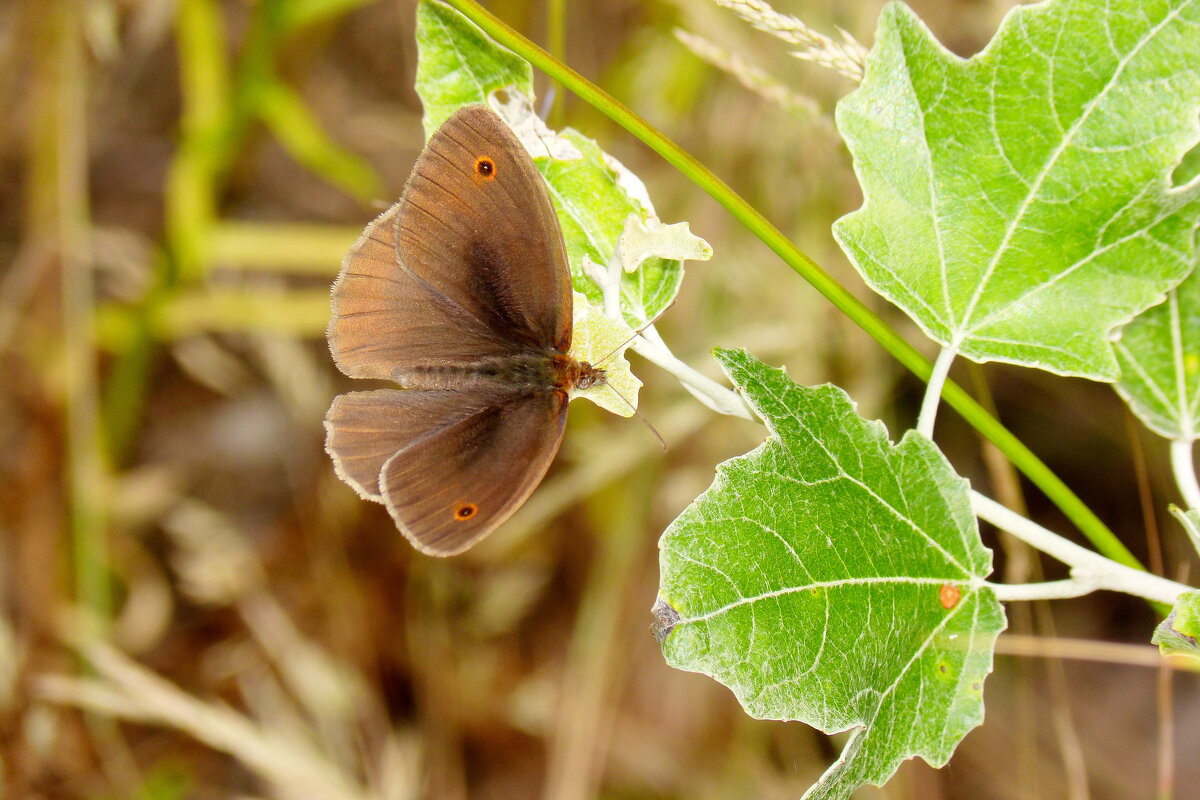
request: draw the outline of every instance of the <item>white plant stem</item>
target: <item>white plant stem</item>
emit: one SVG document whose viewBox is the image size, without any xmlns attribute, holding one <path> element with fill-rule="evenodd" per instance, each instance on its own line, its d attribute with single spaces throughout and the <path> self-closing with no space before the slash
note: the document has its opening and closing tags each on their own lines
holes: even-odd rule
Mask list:
<svg viewBox="0 0 1200 800">
<path fill-rule="evenodd" d="M 719 413 L 754 420 L 755 416 L 738 393 L 705 376 L 672 354 L 652 326 L 648 327 L 634 339 L 631 349 L 674 376 L 684 387 L 707 407 Z"/>
<path fill-rule="evenodd" d="M 1089 577 L 1081 577 L 1055 581 L 1020 584 L 1002 584 L 987 582 L 983 584 L 992 589 L 997 599 L 1003 602 L 1074 598 L 1087 595 L 1099 588 L 1096 582 Z"/>
<path fill-rule="evenodd" d="M 934 363 L 928 382 L 918 419 L 917 431 L 932 440 L 935 421 L 943 387 L 945 383 L 952 363 L 957 353 L 956 347 L 943 347 Z"/>
<path fill-rule="evenodd" d="M 1060 536 L 973 490 L 971 494 L 973 512 L 981 519 L 991 523 L 1071 567 L 1071 577 L 1065 580 L 1017 585 L 986 583 L 1002 602 L 1080 597 L 1099 589 L 1116 591 L 1171 605 L 1182 593 L 1195 590 L 1186 585 L 1120 564 Z M 707 407 L 718 413 L 754 420 L 755 416 L 740 394 L 705 376 L 673 355 L 651 324 L 632 341 L 631 349 L 674 376 L 684 387 Z M 956 351 L 948 347 L 940 353 L 935 365 L 921 414 L 921 432 L 930 435 L 938 398 Z M 1190 444 L 1186 450 L 1176 442 L 1172 450 L 1176 476 L 1189 506 L 1200 509 L 1200 491 L 1196 487 Z"/>
<path fill-rule="evenodd" d="M 1104 589 L 1121 592 L 1172 605 L 1182 593 L 1194 590 L 1189 586 L 1120 564 L 1072 542 L 1050 531 L 977 492 L 971 494 L 972 508 L 977 516 L 1008 532 L 1039 550 L 1050 555 L 1071 567 L 1071 581 L 1046 584 L 1031 584 L 1020 587 L 1006 585 L 998 595 L 1006 594 L 1009 599 L 1031 600 L 1078 596 L 1064 593 L 1069 590 L 1064 584 L 1074 584 L 1091 589 Z M 1036 587 L 1040 586 L 1045 593 L 1040 595 Z"/>
<path fill-rule="evenodd" d="M 1200 486 L 1197 481 L 1193 457 L 1193 439 L 1175 439 L 1171 443 L 1170 452 L 1172 469 L 1175 480 L 1187 508 L 1200 510 Z"/>
<path fill-rule="evenodd" d="M 620 287 L 622 275 L 622 270 L 618 244 L 618 251 L 609 262 L 606 271 L 606 280 L 602 282 L 601 288 L 603 293 L 604 306 L 605 314 L 615 320 L 624 321 L 620 306 Z"/>
</svg>

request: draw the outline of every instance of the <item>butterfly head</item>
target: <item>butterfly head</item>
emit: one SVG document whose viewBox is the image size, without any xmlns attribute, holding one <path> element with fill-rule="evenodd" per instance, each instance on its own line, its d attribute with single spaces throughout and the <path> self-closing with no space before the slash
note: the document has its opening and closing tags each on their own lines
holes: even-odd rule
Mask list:
<svg viewBox="0 0 1200 800">
<path fill-rule="evenodd" d="M 604 369 L 592 366 L 589 362 L 577 361 L 575 365 L 577 369 L 577 373 L 573 382 L 575 388 L 581 390 L 591 388 L 598 385 L 603 385 L 606 381 L 606 374 Z"/>
</svg>

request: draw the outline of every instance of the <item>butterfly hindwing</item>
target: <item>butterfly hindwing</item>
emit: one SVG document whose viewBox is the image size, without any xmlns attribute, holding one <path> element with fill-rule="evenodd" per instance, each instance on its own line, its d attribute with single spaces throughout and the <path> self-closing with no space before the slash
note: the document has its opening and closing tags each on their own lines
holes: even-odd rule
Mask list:
<svg viewBox="0 0 1200 800">
<path fill-rule="evenodd" d="M 365 498 L 385 503 L 399 529 L 420 551 L 441 556 L 454 555 L 470 547 L 509 518 L 542 479 L 560 445 L 565 424 L 567 399 L 564 392 L 519 393 L 499 389 L 470 393 L 447 391 L 381 390 L 345 394 L 336 398 L 326 418 L 327 447 L 339 475 Z"/>
<path fill-rule="evenodd" d="M 386 505 L 400 531 L 421 551 L 440 556 L 454 555 L 466 550 L 507 520 L 541 482 L 561 443 L 565 423 L 567 398 L 563 392 L 512 396 L 402 448 L 385 463 L 378 483 Z"/>
</svg>

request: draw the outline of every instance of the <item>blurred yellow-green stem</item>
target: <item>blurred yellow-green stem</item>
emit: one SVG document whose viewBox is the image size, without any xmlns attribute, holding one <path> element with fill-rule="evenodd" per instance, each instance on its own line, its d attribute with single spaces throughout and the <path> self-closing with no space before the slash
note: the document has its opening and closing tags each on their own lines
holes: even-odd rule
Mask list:
<svg viewBox="0 0 1200 800">
<path fill-rule="evenodd" d="M 570 91 L 598 109 L 642 141 L 710 195 L 845 314 L 868 333 L 909 370 L 927 381 L 933 366 L 917 350 L 792 243 L 760 213 L 697 160 L 624 105 L 471 0 L 445 0 L 502 45 L 509 48 Z M 1139 568 L 1144 568 L 1105 524 L 1029 449 L 954 382 L 947 382 L 941 395 L 970 424 L 990 441 L 1078 527 L 1100 552 L 1119 563 Z"/>
<path fill-rule="evenodd" d="M 227 266 L 246 271 L 274 272 L 318 276 L 332 281 L 343 258 L 361 233 L 360 229 L 344 226 L 301 223 L 250 223 L 234 221 L 221 221 L 214 226 L 208 246 L 208 252 L 214 266 Z"/>
<path fill-rule="evenodd" d="M 131 443 L 141 412 L 149 366 L 154 346 L 151 321 L 160 314 L 160 306 L 172 295 L 175 285 L 200 278 L 207 263 L 206 247 L 216 215 L 217 180 L 223 159 L 222 149 L 229 144 L 228 132 L 231 103 L 230 77 L 225 52 L 225 40 L 219 8 L 213 0 L 181 0 L 176 19 L 182 106 L 180 144 L 168 169 L 165 190 L 166 249 L 157 262 L 153 286 L 133 310 L 132 338 L 118 354 L 105 388 L 104 421 L 114 459 L 119 463 Z"/>
<path fill-rule="evenodd" d="M 60 268 L 63 350 L 61 383 L 66 421 L 66 499 L 76 600 L 87 613 L 85 623 L 105 629 L 112 613 L 105 510 L 107 471 L 100 433 L 97 393 L 97 369 L 93 334 L 94 289 L 88 244 L 87 109 L 84 44 L 78 6 L 68 0 L 55 0 L 39 5 L 34 16 L 39 57 L 35 62 L 29 156 L 27 245 L 49 257 L 46 263 L 57 263 Z"/>
<path fill-rule="evenodd" d="M 306 290 L 272 291 L 258 287 L 251 289 L 208 289 L 180 290 L 156 305 L 153 316 L 131 316 L 126 309 L 114 306 L 101 306 L 96 321 L 98 346 L 119 354 L 146 335 L 156 341 L 169 341 L 205 333 L 259 333 L 282 334 L 311 339 L 323 336 L 329 317 L 329 291 L 324 287 Z"/>
<path fill-rule="evenodd" d="M 198 328 L 197 320 L 209 319 L 216 330 L 228 330 L 236 319 L 248 323 L 242 330 L 279 330 L 280 314 L 268 314 L 262 325 L 246 314 L 280 300 L 277 293 L 268 291 L 260 298 L 197 295 L 191 287 L 207 278 L 214 265 L 230 258 L 243 268 L 294 267 L 301 265 L 332 277 L 354 235 L 349 232 L 337 248 L 330 245 L 338 236 L 324 236 L 315 228 L 301 232 L 298 240 L 268 237 L 289 232 L 278 226 L 265 226 L 254 233 L 253 225 L 219 222 L 217 208 L 225 178 L 254 120 L 262 120 L 294 159 L 309 170 L 365 202 L 378 199 L 382 183 L 362 158 L 339 147 L 325 132 L 298 94 L 281 80 L 277 69 L 278 51 L 287 37 L 300 28 L 349 11 L 365 0 L 262 0 L 256 3 L 235 70 L 230 74 L 221 5 L 213 0 L 181 0 L 176 22 L 182 107 L 180 144 L 168 171 L 165 192 L 166 245 L 157 267 L 154 286 L 119 326 L 122 345 L 106 386 L 105 425 L 112 453 L 119 459 L 129 446 L 141 412 L 154 339 Z M 164 323 L 170 313 L 200 306 L 204 309 L 178 326 Z M 111 344 L 114 314 L 107 313 L 102 323 Z M 305 332 L 314 330 L 307 312 L 299 320 Z M 307 259 L 297 255 L 301 246 L 313 246 Z M 308 295 L 298 300 L 305 310 L 312 308 Z"/>
</svg>

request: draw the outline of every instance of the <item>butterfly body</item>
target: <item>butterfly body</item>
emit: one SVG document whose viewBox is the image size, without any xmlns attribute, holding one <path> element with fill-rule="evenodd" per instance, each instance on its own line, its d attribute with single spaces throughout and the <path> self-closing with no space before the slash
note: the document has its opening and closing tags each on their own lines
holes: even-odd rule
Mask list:
<svg viewBox="0 0 1200 800">
<path fill-rule="evenodd" d="M 327 338 L 336 364 L 350 377 L 388 379 L 402 388 L 347 393 L 336 397 L 326 417 L 326 446 L 338 475 L 366 499 L 384 503 L 400 531 L 422 552 L 443 556 L 461 553 L 505 522 L 541 481 L 560 445 L 571 391 L 604 383 L 604 371 L 569 356 L 572 334 L 572 293 L 564 242 L 546 186 L 527 152 L 501 119 L 480 105 L 457 110 L 430 139 L 398 202 L 369 224 L 344 261 L 332 293 L 332 316 Z"/>
<path fill-rule="evenodd" d="M 569 392 L 574 389 L 586 389 L 604 381 L 604 370 L 555 350 L 521 352 L 507 356 L 486 358 L 470 364 L 420 365 L 396 372 L 393 379 L 408 390 L 456 390 L 483 385 L 504 386 L 514 391 L 528 393 Z"/>
</svg>

